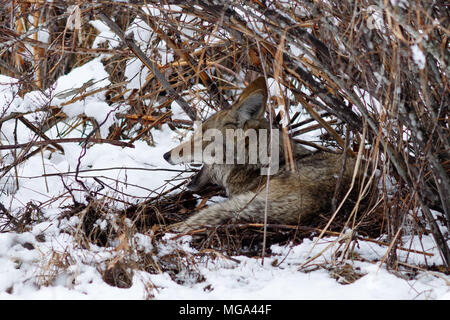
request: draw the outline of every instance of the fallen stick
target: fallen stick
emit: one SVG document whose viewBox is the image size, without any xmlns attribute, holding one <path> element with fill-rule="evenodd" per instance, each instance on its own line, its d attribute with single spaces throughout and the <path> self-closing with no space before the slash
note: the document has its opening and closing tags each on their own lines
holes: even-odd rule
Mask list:
<svg viewBox="0 0 450 320">
<path fill-rule="evenodd" d="M 176 101 L 189 117 L 191 120 L 195 121 L 197 117 L 194 111 L 184 99 L 173 89 L 171 85 L 168 81 L 160 71 L 157 65 L 148 58 L 140 48 L 136 44 L 133 39 L 125 37 L 124 32 L 119 28 L 117 24 L 104 14 L 100 12 L 99 16 L 104 23 L 117 35 L 142 62 L 145 65 L 149 68 L 167 92 L 170 97 L 175 101 Z"/>
<path fill-rule="evenodd" d="M 114 140 L 103 139 L 97 138 L 88 138 L 90 139 L 82 138 L 64 138 L 62 139 L 56 139 L 40 141 L 31 142 L 27 143 L 11 145 L 0 145 L 0 150 L 17 149 L 25 148 L 29 146 L 41 146 L 58 143 L 67 143 L 82 142 L 105 143 L 123 147 L 127 147 L 134 148 L 134 145 L 131 143 Z"/>
</svg>

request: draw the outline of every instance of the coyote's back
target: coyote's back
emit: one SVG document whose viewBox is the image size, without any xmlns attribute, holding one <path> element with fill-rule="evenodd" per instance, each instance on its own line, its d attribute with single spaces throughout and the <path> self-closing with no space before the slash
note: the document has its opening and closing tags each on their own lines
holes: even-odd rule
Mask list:
<svg viewBox="0 0 450 320">
<path fill-rule="evenodd" d="M 295 225 L 306 222 L 319 213 L 329 210 L 336 188 L 336 184 L 340 176 L 341 190 L 347 190 L 351 181 L 355 164 L 354 158 L 348 156 L 342 169 L 342 155 L 324 152 L 313 153 L 298 145 L 291 143 L 296 166 L 295 172 L 286 168 L 284 144 L 280 135 L 275 135 L 278 129 L 272 128 L 264 116 L 266 107 L 267 91 L 264 78 L 258 78 L 247 87 L 231 109 L 222 110 L 204 121 L 191 140 L 180 145 L 165 154 L 164 158 L 172 164 L 193 162 L 201 158 L 201 153 L 210 152 L 215 160 L 204 164 L 201 170 L 191 180 L 187 187 L 195 192 L 211 182 L 224 187 L 229 197 L 227 201 L 213 205 L 193 215 L 178 227 L 181 232 L 199 228 L 204 225 L 218 225 L 231 220 L 243 220 L 262 223 L 267 202 L 268 223 L 291 224 Z M 255 157 L 255 150 L 261 156 L 261 150 L 271 149 L 269 157 Z M 274 163 L 278 164 L 269 176 L 261 173 Z M 211 139 L 208 130 L 213 130 L 215 139 Z M 222 134 L 221 140 L 216 138 Z M 269 158 L 270 162 L 262 161 Z M 242 150 L 238 150 L 240 145 Z M 221 147 L 223 152 L 219 152 Z"/>
</svg>

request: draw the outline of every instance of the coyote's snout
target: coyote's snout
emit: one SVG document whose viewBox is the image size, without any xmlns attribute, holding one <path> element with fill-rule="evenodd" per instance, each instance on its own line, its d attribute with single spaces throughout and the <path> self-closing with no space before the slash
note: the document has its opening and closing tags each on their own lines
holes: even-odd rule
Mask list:
<svg viewBox="0 0 450 320">
<path fill-rule="evenodd" d="M 264 116 L 266 108 L 267 90 L 264 78 L 258 78 L 246 88 L 232 108 L 220 111 L 203 122 L 197 129 L 190 140 L 181 144 L 164 155 L 164 159 L 173 164 L 203 162 L 203 167 L 191 180 L 187 187 L 191 190 L 197 191 L 207 184 L 213 183 L 224 187 L 230 199 L 224 202 L 213 205 L 188 218 L 179 229 L 184 232 L 206 225 L 217 225 L 235 219 L 259 222 L 263 222 L 266 203 L 266 183 L 268 183 L 267 210 L 269 223 L 292 224 L 296 225 L 305 222 L 313 216 L 330 208 L 337 181 L 341 173 L 341 191 L 350 185 L 355 163 L 354 159 L 349 156 L 343 171 L 341 155 L 324 152 L 313 153 L 298 145 L 292 144 L 297 170 L 289 171 L 285 169 L 284 150 L 277 128 L 272 128 Z"/>
</svg>

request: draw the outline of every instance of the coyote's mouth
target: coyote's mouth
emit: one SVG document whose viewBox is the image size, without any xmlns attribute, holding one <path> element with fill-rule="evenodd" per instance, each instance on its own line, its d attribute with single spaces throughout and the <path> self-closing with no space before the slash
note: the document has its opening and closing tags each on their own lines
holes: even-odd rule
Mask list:
<svg viewBox="0 0 450 320">
<path fill-rule="evenodd" d="M 187 189 L 194 192 L 198 191 L 208 183 L 205 183 L 202 178 L 204 175 L 205 168 L 203 166 L 198 172 L 191 176 L 189 183 L 186 186 Z M 200 166 L 198 164 L 194 164 L 198 167 Z"/>
</svg>

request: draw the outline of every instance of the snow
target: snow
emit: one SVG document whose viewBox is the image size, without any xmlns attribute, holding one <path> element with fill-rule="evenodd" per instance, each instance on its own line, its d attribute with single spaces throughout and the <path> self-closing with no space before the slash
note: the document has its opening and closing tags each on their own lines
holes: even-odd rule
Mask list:
<svg viewBox="0 0 450 320">
<path fill-rule="evenodd" d="M 73 70 L 67 74 L 58 78 L 54 90 L 57 97 L 61 94 L 67 93 L 71 90 L 75 88 L 80 88 L 84 84 L 89 82 L 93 82 L 92 86 L 89 87 L 91 90 L 105 87 L 110 84 L 109 78 L 109 74 L 104 70 L 104 66 L 101 62 L 101 57 L 92 60 Z"/>
<path fill-rule="evenodd" d="M 0 75 L 0 111 L 2 114 L 7 111 L 12 112 L 17 111 L 19 107 L 22 100 L 17 94 L 19 90 L 18 80 L 4 75 Z"/>
<path fill-rule="evenodd" d="M 153 292 L 156 299 L 322 299 L 449 299 L 449 277 L 426 272 L 412 280 L 405 280 L 389 272 L 375 263 L 354 261 L 352 265 L 365 275 L 358 280 L 348 285 L 339 284 L 325 269 L 303 272 L 297 270 L 299 265 L 309 254 L 313 255 L 323 250 L 332 239 L 323 239 L 313 249 L 314 239 L 294 247 L 272 246 L 274 254 L 266 259 L 263 266 L 260 259 L 238 256 L 232 261 L 227 259 L 201 260 L 197 261 L 197 269 L 205 277 L 205 281 L 186 285 L 177 284 L 166 273 L 150 274 L 140 271 L 135 272 L 133 284 L 129 289 L 120 289 L 107 285 L 102 279 L 96 266 L 112 255 L 112 252 L 101 252 L 101 248 L 91 247 L 90 251 L 75 248 L 68 234 L 57 234 L 55 227 L 45 226 L 47 234 L 55 235 L 43 243 L 37 242 L 33 234 L 29 232 L 20 234 L 8 233 L 0 233 L 0 299 L 141 299 L 146 298 L 146 289 L 151 284 L 159 289 Z M 50 268 L 50 260 L 65 254 L 73 263 L 64 269 Z M 177 243 L 168 244 L 166 248 L 167 253 L 177 247 L 187 249 L 189 239 L 182 239 Z M 379 246 L 370 244 L 360 252 L 368 250 L 382 251 Z M 138 238 L 143 246 L 147 245 L 151 240 L 140 234 Z M 31 243 L 35 249 L 31 250 L 24 247 L 24 243 Z M 326 253 L 321 259 L 329 259 L 330 255 Z M 44 285 L 47 280 L 51 285 Z M 281 265 L 273 266 L 282 261 Z"/>
<path fill-rule="evenodd" d="M 421 270 L 420 265 L 443 264 L 432 236 L 423 235 L 421 239 L 407 235 L 402 239 L 405 247 L 414 250 L 427 252 L 433 256 L 398 250 L 399 260 L 418 267 L 417 274 L 412 279 L 387 270 L 386 265 L 381 263 L 388 247 L 359 239 L 353 252 L 364 259 L 348 259 L 343 261 L 362 276 L 351 284 L 344 284 L 332 277 L 330 270 L 336 267 L 336 254 L 342 245 L 335 237 L 306 239 L 299 245 L 271 245 L 271 255 L 263 260 L 258 257 L 235 256 L 231 257 L 202 255 L 190 245 L 190 236 L 175 238 L 175 234 L 166 234 L 162 241 L 153 243 L 153 232 L 133 234 L 128 241 L 131 251 L 123 252 L 118 239 L 110 239 L 110 247 L 101 247 L 91 243 L 87 249 L 76 238 L 80 220 L 78 216 L 62 217 L 63 207 L 72 204 L 72 197 L 64 186 L 73 186 L 73 197 L 81 203 L 85 203 L 85 193 L 81 191 L 73 173 L 78 165 L 80 170 L 79 179 L 89 188 L 99 187 L 92 177 L 97 178 L 110 187 L 121 192 L 120 199 L 126 202 L 142 201 L 172 187 L 168 181 L 180 175 L 172 169 L 184 169 L 184 166 L 171 166 L 163 158 L 163 154 L 178 144 L 184 132 L 173 132 L 166 124 L 151 130 L 156 145 L 151 146 L 143 141 L 133 141 L 134 149 L 106 144 L 95 144 L 85 150 L 77 143 L 63 143 L 64 153 L 45 151 L 32 157 L 17 167 L 17 175 L 7 175 L 1 178 L 2 191 L 0 201 L 12 215 L 18 215 L 29 202 L 39 204 L 42 209 L 36 222 L 23 232 L 0 232 L 0 299 L 267 299 L 450 299 L 450 276 L 440 273 Z M 17 79 L 0 75 L 0 110 L 6 115 L 12 112 L 29 112 L 50 104 L 55 106 L 70 102 L 80 93 L 70 91 L 88 84 L 88 91 L 100 89 L 97 93 L 64 106 L 63 110 L 71 120 L 82 114 L 96 119 L 100 126 L 101 136 L 105 138 L 108 129 L 116 120 L 115 113 L 125 110 L 128 106 L 110 106 L 105 99 L 105 89 L 111 83 L 99 56 L 63 76 L 45 93 L 29 92 L 22 98 L 17 95 L 19 88 Z M 183 250 L 195 264 L 195 270 L 205 278 L 199 283 L 188 273 L 182 273 L 177 277 L 185 277 L 181 285 L 166 273 L 153 273 L 134 269 L 131 288 L 118 288 L 107 284 L 102 278 L 101 272 L 111 260 L 122 255 L 132 259 L 141 253 L 152 254 L 154 246 L 158 246 L 156 259 Z M 137 60 L 130 60 L 125 71 L 129 88 L 140 88 L 148 72 Z M 105 25 L 98 21 L 90 21 L 99 32 L 94 48 L 107 38 L 114 47 L 117 40 Z M 14 120 L 2 123 L 1 144 L 14 143 Z M 136 39 L 144 42 L 151 39 L 150 31 L 142 27 L 144 22 L 138 21 L 131 29 Z M 36 137 L 29 129 L 18 123 L 18 142 L 27 142 Z M 360 91 L 363 100 L 374 109 L 380 109 L 379 102 Z M 68 128 L 64 123 L 46 133 L 50 138 L 57 137 L 59 132 Z M 187 119 L 180 107 L 174 102 L 171 107 L 177 119 Z M 115 217 L 107 216 L 94 222 L 102 230 Z M 2 150 L 1 156 L 5 166 L 13 161 L 7 150 Z M 280 88 L 272 78 L 269 84 L 271 94 L 276 94 Z M 204 113 L 202 117 L 208 116 L 199 96 L 194 96 L 194 101 Z M 415 63 L 421 62 L 420 49 L 412 47 Z M 196 85 L 191 91 L 203 94 L 201 85 Z M 82 134 L 74 130 L 66 137 L 78 137 Z M 100 191 L 101 195 L 115 194 L 111 189 Z M 118 201 L 117 208 L 125 206 Z"/>
<path fill-rule="evenodd" d="M 383 111 L 384 113 L 383 107 L 379 101 L 375 98 L 368 92 L 362 89 L 355 86 L 354 91 L 361 100 L 366 108 L 372 113 L 377 114 L 382 114 Z M 355 107 L 353 107 L 353 110 L 358 114 L 360 114 L 359 110 Z"/>
<path fill-rule="evenodd" d="M 367 7 L 368 20 L 367 18 L 367 26 L 370 30 L 375 29 L 376 29 L 384 33 L 385 29 L 385 26 L 383 18 L 383 14 L 382 10 L 379 6 L 375 5 L 371 5 Z"/>
<path fill-rule="evenodd" d="M 409 4 L 410 3 L 406 0 L 390 0 L 391 5 L 395 7 L 396 6 L 398 6 L 404 9 L 408 8 Z"/>
</svg>

